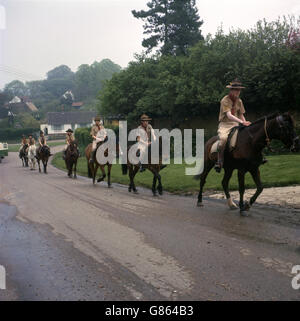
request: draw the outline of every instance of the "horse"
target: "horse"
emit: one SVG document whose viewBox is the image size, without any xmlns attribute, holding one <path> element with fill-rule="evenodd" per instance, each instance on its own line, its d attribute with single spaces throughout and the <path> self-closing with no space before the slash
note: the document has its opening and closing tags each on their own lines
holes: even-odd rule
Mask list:
<svg viewBox="0 0 300 321">
<path fill-rule="evenodd" d="M 28 149 L 28 156 L 30 168 L 30 170 L 35 170 L 36 162 L 36 146 L 34 145 L 30 145 Z"/>
<path fill-rule="evenodd" d="M 108 188 L 111 188 L 111 173 L 112 163 L 108 162 L 108 161 L 104 164 L 99 164 L 95 156 L 94 161 L 95 162 L 91 163 L 90 164 L 90 160 L 92 153 L 92 144 L 90 144 L 86 147 L 85 151 L 85 155 L 87 160 L 88 176 L 88 177 L 93 179 L 93 184 L 95 184 L 97 172 L 99 167 L 100 167 L 102 174 L 102 175 L 97 181 L 98 183 L 102 181 L 106 178 L 105 166 L 107 166 L 107 178 Z M 116 153 L 118 156 L 119 152 L 119 144 L 116 144 Z M 104 151 L 104 156 L 107 157 L 108 155 L 108 149 Z M 97 149 L 99 148 L 101 144 L 98 144 Z"/>
<path fill-rule="evenodd" d="M 68 170 L 68 177 L 71 178 L 72 178 L 73 168 L 74 166 L 74 178 L 77 178 L 77 173 L 76 175 L 77 167 L 77 163 L 79 156 L 79 154 L 76 141 L 71 141 L 66 150 L 65 162 L 67 170 Z"/>
<path fill-rule="evenodd" d="M 167 165 L 162 165 L 162 140 L 160 136 L 159 138 L 159 163 L 157 164 L 151 164 L 151 152 L 149 147 L 148 154 L 148 164 L 142 164 L 143 168 L 147 169 L 153 173 L 152 191 L 153 195 L 153 196 L 157 196 L 157 190 L 160 196 L 161 195 L 163 194 L 163 187 L 162 185 L 160 171 Z M 140 166 L 138 164 L 134 164 L 130 163 L 129 158 L 130 157 L 127 157 L 127 162 L 127 164 L 122 164 L 122 171 L 123 175 L 126 175 L 129 168 L 129 175 L 130 181 L 128 189 L 129 192 L 133 191 L 136 194 L 138 194 L 134 181 L 135 176 L 139 170 Z M 129 151 L 129 147 L 127 151 L 127 156 Z M 157 182 L 158 180 L 158 184 L 157 186 Z"/>
<path fill-rule="evenodd" d="M 40 147 L 37 151 L 37 152 L 36 158 L 38 163 L 39 169 L 39 171 L 41 174 L 40 161 L 42 161 L 44 170 L 44 173 L 47 174 L 47 165 L 49 157 L 51 156 L 50 149 L 48 146 L 40 146 Z"/>
<path fill-rule="evenodd" d="M 225 193 L 228 204 L 231 209 L 239 208 L 232 200 L 229 192 L 228 185 L 234 169 L 238 169 L 239 196 L 240 194 L 239 206 L 241 216 L 249 216 L 245 211 L 249 210 L 263 190 L 263 186 L 261 182 L 259 166 L 261 165 L 263 160 L 262 151 L 267 145 L 269 148 L 270 140 L 275 139 L 279 140 L 294 153 L 300 150 L 300 146 L 299 137 L 296 135 L 293 117 L 288 113 L 275 113 L 261 118 L 255 121 L 249 126 L 239 126 L 236 145 L 234 149 L 230 151 L 228 138 L 224 155 L 224 176 L 222 182 L 222 186 Z M 196 177 L 200 179 L 200 188 L 198 196 L 197 206 L 203 206 L 202 199 L 203 188 L 205 184 L 207 175 L 213 167 L 217 159 L 216 153 L 210 154 L 212 145 L 219 139 L 216 135 L 208 140 L 205 145 L 204 158 L 204 171 Z M 245 182 L 245 175 L 249 171 L 256 185 L 256 191 L 249 201 L 244 202 Z"/>
<path fill-rule="evenodd" d="M 28 154 L 27 147 L 28 149 L 28 144 L 24 144 L 19 153 L 19 158 L 20 158 L 22 162 L 22 166 L 24 167 L 28 167 Z"/>
</svg>

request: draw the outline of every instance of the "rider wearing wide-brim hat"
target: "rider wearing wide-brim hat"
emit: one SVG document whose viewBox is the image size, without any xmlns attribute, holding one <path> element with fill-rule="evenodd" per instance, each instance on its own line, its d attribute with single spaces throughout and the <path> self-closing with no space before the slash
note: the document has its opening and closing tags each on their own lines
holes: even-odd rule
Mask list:
<svg viewBox="0 0 300 321">
<path fill-rule="evenodd" d="M 26 137 L 23 133 L 21 141 L 21 145 L 19 149 L 19 152 L 21 152 L 21 150 L 25 147 L 23 146 L 28 145 L 28 142 Z"/>
<path fill-rule="evenodd" d="M 44 147 L 48 147 L 45 136 L 44 137 L 44 133 L 41 129 L 40 131 L 40 135 L 38 139 L 39 145 L 38 152 L 42 147 L 46 146 Z"/>
<path fill-rule="evenodd" d="M 139 135 L 137 138 L 139 151 L 140 151 L 140 157 L 139 155 L 140 160 L 139 164 L 140 168 L 140 172 L 144 171 L 145 170 L 142 166 L 142 161 L 146 154 L 147 149 L 151 143 L 152 141 L 156 141 L 156 136 L 152 127 L 148 122 L 152 120 L 148 115 L 144 114 L 140 116 L 140 126 L 138 127 Z"/>
<path fill-rule="evenodd" d="M 90 159 L 90 163 L 93 163 L 94 161 L 97 144 L 103 142 L 107 136 L 107 133 L 103 125 L 103 123 L 99 115 L 94 118 L 95 125 L 91 128 L 91 130 L 90 134 L 93 140 L 92 143 L 92 153 Z"/>
<path fill-rule="evenodd" d="M 215 166 L 216 171 L 220 172 L 223 166 L 224 158 L 224 152 L 228 136 L 232 128 L 237 126 L 241 124 L 248 127 L 251 123 L 244 118 L 245 110 L 242 100 L 239 98 L 241 90 L 245 88 L 237 78 L 228 85 L 225 87 L 230 89 L 230 93 L 221 99 L 220 106 L 219 118 L 218 135 L 219 140 L 218 149 L 218 160 Z"/>
<path fill-rule="evenodd" d="M 73 134 L 73 130 L 72 129 L 68 129 L 66 132 L 66 144 L 63 151 L 63 159 L 65 159 L 66 153 L 66 151 L 68 147 L 72 141 L 75 141 L 75 138 Z"/>
</svg>

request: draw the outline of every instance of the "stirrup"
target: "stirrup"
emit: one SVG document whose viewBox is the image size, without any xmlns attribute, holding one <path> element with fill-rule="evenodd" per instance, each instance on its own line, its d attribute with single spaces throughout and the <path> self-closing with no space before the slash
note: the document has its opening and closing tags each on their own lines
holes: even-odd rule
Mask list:
<svg viewBox="0 0 300 321">
<path fill-rule="evenodd" d="M 217 162 L 214 167 L 214 168 L 218 174 L 219 173 L 220 173 L 222 168 L 221 164 Z"/>
</svg>

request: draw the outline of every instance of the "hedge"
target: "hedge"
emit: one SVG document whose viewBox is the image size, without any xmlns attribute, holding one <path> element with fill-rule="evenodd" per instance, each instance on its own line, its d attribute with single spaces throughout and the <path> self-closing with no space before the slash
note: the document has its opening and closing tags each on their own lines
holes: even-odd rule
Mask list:
<svg viewBox="0 0 300 321">
<path fill-rule="evenodd" d="M 27 135 L 32 134 L 39 133 L 40 129 L 41 128 L 4 128 L 0 128 L 0 141 L 8 141 L 21 139 L 22 135 L 29 136 Z"/>
</svg>

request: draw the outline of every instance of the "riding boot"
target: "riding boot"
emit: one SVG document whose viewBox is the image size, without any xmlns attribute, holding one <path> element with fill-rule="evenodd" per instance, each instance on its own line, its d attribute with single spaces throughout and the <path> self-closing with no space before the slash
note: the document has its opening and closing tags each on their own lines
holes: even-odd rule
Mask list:
<svg viewBox="0 0 300 321">
<path fill-rule="evenodd" d="M 214 168 L 218 174 L 219 173 L 220 173 L 223 166 L 224 158 L 224 152 L 226 145 L 224 146 L 222 146 L 218 152 L 218 159 L 214 167 Z"/>
<path fill-rule="evenodd" d="M 90 160 L 89 161 L 92 165 L 94 163 L 95 153 L 96 155 L 96 150 L 92 151 Z"/>
<path fill-rule="evenodd" d="M 138 164 L 139 166 L 139 172 L 144 172 L 145 171 L 145 167 L 144 169 L 143 166 L 140 160 Z"/>
</svg>

